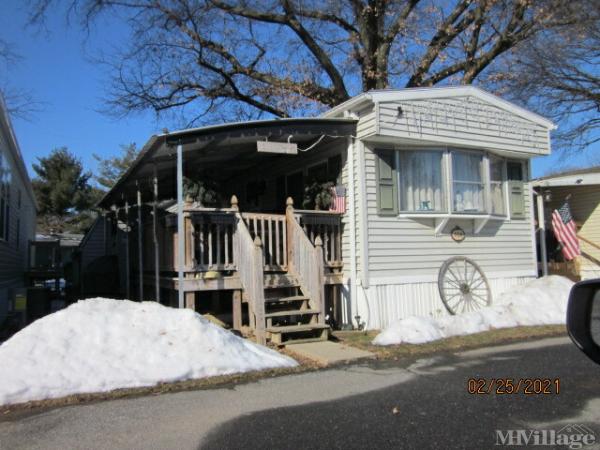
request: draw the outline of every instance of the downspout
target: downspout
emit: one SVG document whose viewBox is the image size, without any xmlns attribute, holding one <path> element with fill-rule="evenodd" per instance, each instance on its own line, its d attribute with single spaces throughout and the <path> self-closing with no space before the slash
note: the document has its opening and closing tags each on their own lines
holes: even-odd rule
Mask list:
<svg viewBox="0 0 600 450">
<path fill-rule="evenodd" d="M 368 265 L 368 259 L 369 255 L 368 248 L 368 232 L 366 188 L 365 157 L 365 147 L 361 140 L 358 145 L 359 177 L 360 189 L 359 193 L 360 207 L 361 244 L 361 285 L 367 289 L 369 288 Z"/>
<path fill-rule="evenodd" d="M 365 147 L 362 141 L 358 142 L 359 179 L 360 185 L 359 195 L 360 209 L 361 243 L 361 276 L 360 283 L 364 297 L 367 310 L 367 317 L 363 319 L 365 329 L 368 329 L 368 322 L 370 319 L 370 310 L 368 293 L 369 287 L 369 261 L 368 238 L 367 203 L 365 163 Z M 361 329 L 360 316 L 358 312 L 358 298 L 357 300 L 357 326 Z"/>
<path fill-rule="evenodd" d="M 357 288 L 357 269 L 356 228 L 356 220 L 355 187 L 356 189 L 354 172 L 355 168 L 354 159 L 354 145 L 353 138 L 349 136 L 348 139 L 347 155 L 348 167 L 348 183 L 350 188 L 348 190 L 349 195 L 348 198 L 351 210 L 349 210 L 350 228 L 350 267 L 351 271 L 350 282 L 350 304 L 352 304 L 354 298 L 357 305 L 356 286 Z M 348 317 L 350 323 L 352 323 L 352 317 Z"/>
</svg>

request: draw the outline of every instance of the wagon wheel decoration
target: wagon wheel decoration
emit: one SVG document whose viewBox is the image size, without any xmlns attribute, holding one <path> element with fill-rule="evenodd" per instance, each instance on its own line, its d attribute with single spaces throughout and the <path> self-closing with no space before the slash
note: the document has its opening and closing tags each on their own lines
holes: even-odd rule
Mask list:
<svg viewBox="0 0 600 450">
<path fill-rule="evenodd" d="M 448 312 L 453 315 L 459 313 L 473 311 L 491 304 L 492 298 L 489 283 L 481 268 L 473 261 L 465 257 L 453 257 L 444 262 L 440 269 L 438 277 L 438 287 L 441 298 Z"/>
</svg>

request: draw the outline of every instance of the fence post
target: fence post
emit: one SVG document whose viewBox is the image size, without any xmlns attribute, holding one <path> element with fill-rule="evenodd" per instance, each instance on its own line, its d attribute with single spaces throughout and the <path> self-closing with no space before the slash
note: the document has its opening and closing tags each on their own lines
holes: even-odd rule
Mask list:
<svg viewBox="0 0 600 450">
<path fill-rule="evenodd" d="M 289 196 L 286 200 L 286 236 L 287 258 L 288 266 L 291 266 L 293 263 L 293 235 L 294 231 L 292 226 L 294 218 L 294 212 L 293 199 Z"/>
<path fill-rule="evenodd" d="M 315 260 L 314 263 L 315 273 L 312 281 L 313 285 L 311 294 L 315 296 L 316 304 L 318 304 L 320 310 L 319 319 L 319 323 L 323 324 L 325 321 L 325 309 L 324 282 L 323 246 L 323 242 L 320 235 L 316 235 L 315 242 L 314 256 Z"/>
<path fill-rule="evenodd" d="M 257 235 L 254 240 L 253 271 L 254 274 L 253 279 L 254 286 L 252 295 L 253 297 L 255 321 L 255 334 L 257 342 L 262 345 L 266 345 L 265 322 L 264 286 L 263 271 L 263 260 L 262 241 Z"/>
</svg>

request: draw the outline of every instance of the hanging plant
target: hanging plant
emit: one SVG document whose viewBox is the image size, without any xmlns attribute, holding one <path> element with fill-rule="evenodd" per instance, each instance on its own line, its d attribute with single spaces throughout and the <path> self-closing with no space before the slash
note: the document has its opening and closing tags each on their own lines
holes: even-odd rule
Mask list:
<svg viewBox="0 0 600 450">
<path fill-rule="evenodd" d="M 329 209 L 333 201 L 333 196 L 330 189 L 334 186 L 333 182 L 314 182 L 304 188 L 304 196 L 302 205 L 304 209 L 327 210 Z"/>
<path fill-rule="evenodd" d="M 219 185 L 215 180 L 205 177 L 199 180 L 194 180 L 190 178 L 184 177 L 183 182 L 183 191 L 186 201 L 199 203 L 202 206 L 217 207 L 221 202 L 221 198 L 219 192 Z"/>
</svg>

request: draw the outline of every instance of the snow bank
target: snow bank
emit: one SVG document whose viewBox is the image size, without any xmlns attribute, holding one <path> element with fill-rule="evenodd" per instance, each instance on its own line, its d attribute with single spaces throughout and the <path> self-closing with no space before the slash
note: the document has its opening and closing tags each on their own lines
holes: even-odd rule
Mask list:
<svg viewBox="0 0 600 450">
<path fill-rule="evenodd" d="M 565 324 L 567 303 L 570 290 L 573 283 L 566 278 L 559 276 L 550 276 L 534 280 L 523 286 L 516 286 L 510 289 L 495 299 L 492 306 L 483 308 L 476 311 L 455 315 L 436 318 L 430 317 L 409 317 L 392 323 L 388 327 L 375 337 L 372 344 L 381 345 L 390 345 L 404 343 L 419 344 L 453 336 L 476 333 L 492 329 L 524 326 L 558 324 Z"/>
<path fill-rule="evenodd" d="M 154 385 L 160 382 L 168 382 L 279 367 L 291 367 L 297 365 L 294 360 L 265 347 L 250 342 L 214 325 L 193 311 L 168 308 L 154 302 L 137 303 L 132 301 L 97 298 L 78 302 L 65 309 L 47 316 L 31 324 L 0 346 L 0 405 L 58 397 L 79 393 L 87 393 Z"/>
</svg>

